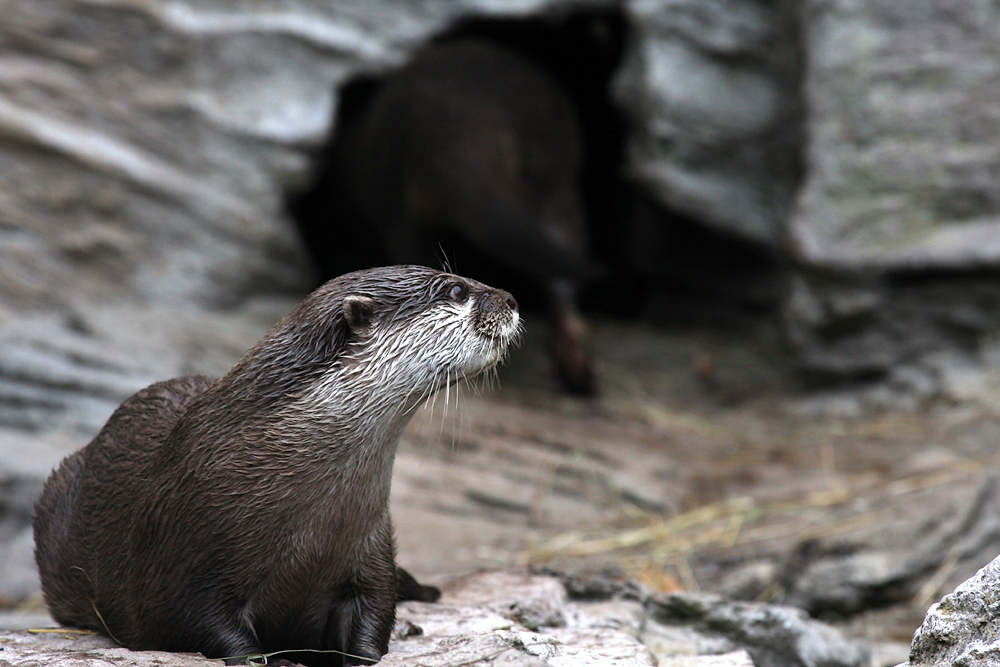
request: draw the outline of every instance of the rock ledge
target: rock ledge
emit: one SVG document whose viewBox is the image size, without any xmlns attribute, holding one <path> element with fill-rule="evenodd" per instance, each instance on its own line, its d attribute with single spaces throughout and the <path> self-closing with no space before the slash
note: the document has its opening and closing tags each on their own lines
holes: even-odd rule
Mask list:
<svg viewBox="0 0 1000 667">
<path fill-rule="evenodd" d="M 480 665 L 539 667 L 587 666 L 752 667 L 804 666 L 851 667 L 868 664 L 868 650 L 862 643 L 843 637 L 838 630 L 808 618 L 803 612 L 787 607 L 729 602 L 715 596 L 695 594 L 654 595 L 632 584 L 608 579 L 600 586 L 581 586 L 579 580 L 564 580 L 548 574 L 507 571 L 473 575 L 448 586 L 440 604 L 401 603 L 390 651 L 380 664 L 386 667 L 421 665 L 426 667 Z M 103 637 L 65 632 L 46 633 L 0 632 L 0 664 L 21 667 L 58 664 L 62 667 L 149 666 L 185 667 L 219 663 L 198 655 L 128 651 Z M 566 591 L 604 591 L 582 600 Z"/>
</svg>

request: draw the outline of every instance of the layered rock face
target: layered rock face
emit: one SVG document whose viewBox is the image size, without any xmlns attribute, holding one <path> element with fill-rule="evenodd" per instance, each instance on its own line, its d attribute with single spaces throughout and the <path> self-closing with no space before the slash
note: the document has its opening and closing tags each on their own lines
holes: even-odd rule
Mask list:
<svg viewBox="0 0 1000 667">
<path fill-rule="evenodd" d="M 626 170 L 662 203 L 717 228 L 770 247 L 784 248 L 787 222 L 801 176 L 803 112 L 799 89 L 804 55 L 797 3 L 718 0 L 707 2 L 696 0 L 638 0 L 623 4 L 633 30 L 631 44 L 614 84 L 614 96 L 631 121 Z"/>
<path fill-rule="evenodd" d="M 835 2 L 806 2 L 803 25 L 809 54 L 804 87 L 808 115 L 807 177 L 789 226 L 792 247 L 808 264 L 849 269 L 963 269 L 997 265 L 1000 255 L 1000 193 L 997 189 L 1000 148 L 1000 32 L 996 7 L 971 3 L 925 2 L 905 8 L 888 2 Z"/>
<path fill-rule="evenodd" d="M 905 8 L 883 2 L 646 2 L 625 3 L 635 34 L 615 84 L 616 99 L 630 117 L 627 169 L 657 200 L 708 225 L 773 249 L 795 267 L 783 277 L 783 327 L 802 366 L 823 376 L 886 379 L 893 391 L 924 396 L 943 394 L 962 399 L 981 390 L 984 380 L 969 369 L 989 363 L 1000 316 L 995 274 L 1000 248 L 1000 220 L 997 216 L 1000 120 L 997 9 L 973 3 L 927 2 Z"/>
<path fill-rule="evenodd" d="M 977 3 L 928 2 L 904 10 L 890 3 L 645 0 L 577 2 L 546 0 L 524 3 L 278 3 L 239 7 L 199 1 L 81 3 L 10 1 L 0 31 L 0 194 L 0 306 L 10 311 L 96 300 L 223 306 L 262 291 L 303 290 L 313 279 L 305 251 L 285 212 L 286 195 L 309 181 L 311 155 L 333 131 L 338 87 L 357 75 L 376 75 L 400 64 L 420 45 L 467 19 L 536 19 L 543 24 L 588 11 L 619 11 L 626 21 L 626 48 L 609 93 L 628 121 L 624 172 L 658 204 L 801 265 L 801 280 L 786 279 L 786 330 L 807 368 L 840 375 L 878 374 L 944 349 L 962 348 L 964 338 L 995 332 L 1000 316 L 989 278 L 974 283 L 975 297 L 964 299 L 968 282 L 931 281 L 958 301 L 933 314 L 912 309 L 893 281 L 900 271 L 992 271 L 1000 257 L 997 132 L 1000 119 L 997 10 Z"/>
<path fill-rule="evenodd" d="M 303 256 L 291 228 L 279 221 L 284 185 L 306 169 L 301 144 L 319 141 L 326 132 L 333 104 L 331 80 L 347 68 L 336 52 L 364 48 L 362 36 L 304 16 L 277 12 L 236 13 L 178 3 L 77 3 L 52 1 L 8 3 L 0 37 L 5 53 L 0 73 L 0 189 L 3 193 L 0 268 L 0 302 L 10 308 L 70 303 L 84 299 L 136 298 L 146 301 L 227 304 L 264 285 L 299 289 L 307 284 Z"/>
<path fill-rule="evenodd" d="M 728 238 L 779 258 L 784 330 L 802 367 L 836 377 L 885 378 L 902 392 L 970 399 L 988 388 L 981 370 L 1000 357 L 1000 290 L 996 278 L 1000 254 L 1000 57 L 1000 8 L 970 1 L 722 0 L 324 1 L 231 3 L 202 0 L 5 0 L 0 25 L 0 436 L 2 480 L 13 480 L 2 532 L 12 537 L 3 572 L 30 572 L 29 499 L 58 455 L 85 443 L 122 399 L 149 382 L 189 372 L 222 373 L 316 278 L 285 204 L 288 195 L 310 183 L 314 155 L 334 132 L 340 86 L 360 75 L 378 75 L 401 65 L 417 48 L 466 19 L 535 20 L 543 27 L 572 13 L 619 12 L 625 23 L 625 51 L 608 93 L 627 120 L 624 173 L 658 208 L 648 219 L 655 235 L 669 224 L 661 209 L 679 212 Z M 647 262 L 659 262 L 652 243 L 645 246 Z M 18 598 L 35 584 L 11 587 Z"/>
<path fill-rule="evenodd" d="M 448 667 L 467 664 L 526 667 L 581 665 L 600 667 L 651 667 L 659 664 L 680 667 L 789 667 L 798 666 L 859 667 L 870 664 L 868 651 L 860 642 L 845 637 L 836 629 L 805 617 L 801 611 L 773 605 L 727 603 L 708 595 L 654 595 L 635 586 L 600 586 L 604 593 L 576 599 L 553 577 L 515 572 L 497 572 L 470 576 L 451 585 L 439 604 L 401 603 L 389 651 L 379 664 L 404 667 L 418 665 Z M 219 663 L 195 655 L 126 650 L 101 637 L 45 635 L 0 631 L 6 664 L 23 667 L 59 661 L 85 667 L 104 665 L 192 667 Z"/>
<path fill-rule="evenodd" d="M 890 373 L 890 381 L 909 391 L 931 393 L 958 386 L 947 378 L 994 355 L 991 340 L 1000 320 L 995 276 L 1000 249 L 1000 220 L 997 216 L 1000 120 L 997 8 L 973 3 L 926 2 L 904 8 L 885 2 L 833 2 L 805 2 L 802 25 L 807 58 L 802 90 L 806 109 L 805 179 L 787 226 L 788 251 L 805 267 L 801 279 L 793 284 L 787 304 L 787 328 L 804 363 L 815 370 L 838 375 Z"/>
</svg>

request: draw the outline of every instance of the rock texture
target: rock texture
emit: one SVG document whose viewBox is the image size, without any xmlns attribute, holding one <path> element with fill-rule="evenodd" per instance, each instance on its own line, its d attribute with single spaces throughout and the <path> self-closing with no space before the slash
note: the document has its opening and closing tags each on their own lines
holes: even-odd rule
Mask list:
<svg viewBox="0 0 1000 667">
<path fill-rule="evenodd" d="M 911 646 L 909 667 L 928 666 L 995 665 L 1000 663 L 1000 572 L 1000 557 L 981 569 L 978 573 L 930 608 L 923 623 L 914 636 Z"/>
<path fill-rule="evenodd" d="M 300 17 L 261 11 L 232 13 L 182 3 L 76 2 L 7 2 L 0 38 L 4 53 L 0 74 L 0 211 L 0 304 L 19 307 L 70 303 L 75 299 L 137 297 L 162 301 L 191 300 L 225 304 L 262 285 L 291 288 L 305 285 L 304 257 L 289 226 L 279 223 L 283 185 L 306 169 L 299 143 L 322 139 L 333 104 L 331 83 L 337 70 L 336 58 L 314 57 L 310 67 L 299 66 L 309 53 L 364 49 L 363 35 Z"/>
<path fill-rule="evenodd" d="M 1000 196 L 996 187 L 1000 173 L 1000 59 L 1000 11 L 995 6 L 969 2 L 930 1 L 906 8 L 890 3 L 817 0 L 805 3 L 804 24 L 809 58 L 804 84 L 808 117 L 807 176 L 791 226 L 794 246 L 806 261 L 824 266 L 875 269 L 943 267 L 954 269 L 997 264 L 1000 257 Z"/>
<path fill-rule="evenodd" d="M 629 119 L 627 172 L 660 203 L 740 239 L 750 239 L 797 265 L 785 291 L 784 328 L 802 366 L 822 376 L 885 380 L 874 403 L 918 408 L 924 399 L 994 402 L 1000 382 L 983 368 L 1000 368 L 998 170 L 1000 10 L 988 3 L 942 0 L 902 5 L 876 0 L 810 0 L 804 3 L 745 0 L 577 0 L 257 3 L 236 5 L 199 0 L 6 0 L 0 30 L 0 582 L 6 604 L 36 591 L 26 528 L 31 499 L 59 456 L 84 444 L 125 396 L 152 381 L 191 372 L 220 374 L 296 299 L 261 300 L 261 293 L 301 292 L 311 280 L 305 252 L 284 211 L 285 195 L 309 180 L 311 154 L 331 133 L 338 86 L 359 74 L 377 74 L 402 63 L 410 52 L 462 19 L 544 17 L 595 7 L 622 9 L 629 28 L 627 51 L 612 92 Z M 684 356 L 667 374 L 617 363 L 634 351 L 609 327 L 603 370 L 623 392 L 609 419 L 638 414 L 648 427 L 639 437 L 618 426 L 594 434 L 565 424 L 588 414 L 583 408 L 564 420 L 509 412 L 521 432 L 503 423 L 474 433 L 450 455 L 456 460 L 481 446 L 480 470 L 510 467 L 515 450 L 530 474 L 498 473 L 439 496 L 426 471 L 461 479 L 470 470 L 449 460 L 415 473 L 426 438 L 402 456 L 412 464 L 399 490 L 438 504 L 400 508 L 432 530 L 450 522 L 470 527 L 464 563 L 509 564 L 530 530 L 560 528 L 616 504 L 667 515 L 743 488 L 721 477 L 736 470 L 704 471 L 703 496 L 693 493 L 695 474 L 654 447 L 717 438 L 736 448 L 742 436 L 716 436 L 717 418 L 691 420 L 662 396 L 729 395 L 710 346 L 645 345 L 649 359 Z M 754 599 L 773 583 L 783 585 L 789 601 L 815 612 L 832 607 L 852 614 L 870 602 L 955 584 L 997 543 L 995 492 L 941 539 L 895 519 L 894 546 L 873 539 L 847 549 L 827 543 L 788 576 L 784 551 L 761 558 L 734 588 Z M 492 635 L 479 654 L 557 663 L 549 633 Z M 530 605 L 518 610 L 518 634 L 559 619 Z M 757 650 L 717 632 L 699 640 L 725 650 Z M 772 438 L 797 456 L 815 444 L 807 437 Z M 723 622 L 720 604 L 701 601 L 705 628 Z M 762 382 L 751 376 L 734 392 L 740 399 L 760 395 Z M 765 625 L 792 623 L 792 611 L 759 615 Z M 913 510 L 938 521 L 945 505 Z M 744 462 L 719 446 L 717 460 Z M 645 259 L 653 267 L 661 260 L 650 243 Z M 629 455 L 591 446 L 593 437 Z M 714 281 L 742 282 L 720 271 Z M 775 462 L 794 455 L 774 449 Z"/>
<path fill-rule="evenodd" d="M 194 373 L 221 375 L 282 315 L 294 306 L 295 299 L 251 299 L 239 308 L 225 312 L 97 304 L 68 313 L 36 313 L 0 321 L 0 543 L 0 607 L 7 607 L 39 594 L 39 584 L 34 562 L 31 523 L 33 506 L 47 477 L 63 456 L 85 445 L 124 398 L 156 380 Z"/>
<path fill-rule="evenodd" d="M 830 667 L 867 664 L 869 660 L 868 650 L 861 642 L 854 640 L 847 641 L 838 630 L 809 618 L 802 610 L 790 607 L 728 601 L 713 595 L 674 594 L 646 599 L 646 609 L 652 619 L 669 626 L 691 626 L 697 633 L 747 651 L 756 667 L 777 667 L 781 665 L 822 665 Z M 654 635 L 660 631 L 655 624 L 648 624 L 647 633 Z"/>
<path fill-rule="evenodd" d="M 375 72 L 401 63 L 408 52 L 464 15 L 518 16 L 563 4 L 554 0 L 507 6 L 495 3 L 379 2 L 235 6 L 184 0 L 73 2 L 66 0 L 13 0 L 5 4 L 0 37 L 0 305 L 20 307 L 129 296 L 163 302 L 230 303 L 259 290 L 302 289 L 310 279 L 304 253 L 283 210 L 287 190 L 307 177 L 310 150 L 318 147 L 331 131 L 337 87 L 356 74 Z"/>
<path fill-rule="evenodd" d="M 311 280 L 310 262 L 285 212 L 285 197 L 310 179 L 310 156 L 331 134 L 340 85 L 361 74 L 377 74 L 400 64 L 428 39 L 469 18 L 550 18 L 574 11 L 621 9 L 629 42 L 611 92 L 629 120 L 625 169 L 658 203 L 799 262 L 803 273 L 788 284 L 784 325 L 805 368 L 826 374 L 870 377 L 903 369 L 896 385 L 913 392 L 920 383 L 946 393 L 955 364 L 926 361 L 937 353 L 966 355 L 971 366 L 983 363 L 982 339 L 1000 330 L 1000 302 L 991 276 L 937 278 L 927 285 L 898 285 L 888 271 L 995 269 L 1000 258 L 997 131 L 1000 126 L 998 9 L 981 3 L 929 0 L 911 12 L 885 2 L 717 0 L 534 0 L 519 3 L 357 2 L 224 7 L 202 0 L 7 1 L 0 33 L 0 314 L 116 300 L 163 305 L 229 306 L 260 292 L 305 290 Z M 60 382 L 58 370 L 35 368 L 49 384 Z M 830 268 L 847 272 L 830 280 Z"/>
<path fill-rule="evenodd" d="M 0 608 L 10 607 L 37 594 L 40 585 L 33 557 L 34 540 L 31 525 L 33 504 L 40 493 L 45 479 L 45 473 L 6 463 L 0 467 Z"/>
<path fill-rule="evenodd" d="M 998 9 L 992 5 L 934 0 L 907 7 L 878 1 L 816 0 L 803 3 L 803 37 L 807 58 L 802 82 L 806 117 L 805 180 L 787 227 L 790 251 L 800 260 L 804 273 L 791 288 L 786 311 L 788 332 L 803 363 L 809 369 L 838 376 L 883 376 L 902 393 L 921 396 L 951 394 L 955 374 L 968 376 L 963 367 L 980 367 L 991 362 L 992 350 L 982 341 L 994 337 L 1000 323 L 995 272 L 1000 256 L 1000 131 L 1000 37 Z M 920 276 L 927 269 L 952 272 Z"/>
<path fill-rule="evenodd" d="M 248 298 L 240 307 L 226 310 L 200 310 L 194 307 L 145 306 L 104 303 L 77 304 L 67 311 L 26 313 L 0 322 L 0 428 L 38 438 L 67 437 L 85 441 L 92 437 L 122 400 L 139 389 L 161 379 L 195 373 L 221 375 L 283 315 L 298 303 L 298 298 Z"/>
<path fill-rule="evenodd" d="M 783 308 L 784 331 L 801 367 L 821 377 L 885 381 L 877 394 L 870 397 L 876 407 L 916 405 L 932 398 L 958 402 L 992 401 L 997 392 L 1000 369 L 997 341 L 1000 330 L 1000 294 L 993 271 L 928 275 L 911 274 L 829 273 L 804 268 L 791 279 Z"/>
<path fill-rule="evenodd" d="M 402 63 L 408 54 L 464 16 L 518 17 L 549 12 L 568 3 L 555 0 L 516 4 L 415 2 L 307 3 L 223 7 L 210 2 L 176 0 L 75 2 L 64 0 L 12 0 L 5 4 L 0 38 L 0 427 L 39 434 L 71 430 L 90 437 L 122 398 L 154 380 L 189 371 L 216 373 L 225 369 L 190 361 L 219 346 L 219 329 L 193 325 L 200 308 L 208 312 L 202 319 L 238 326 L 229 315 L 262 294 L 303 294 L 314 280 L 307 255 L 285 211 L 286 196 L 309 179 L 312 156 L 333 130 L 338 86 L 360 74 L 377 73 Z"/>
<path fill-rule="evenodd" d="M 601 666 L 740 667 L 860 667 L 868 665 L 868 653 L 861 643 L 845 639 L 839 632 L 788 608 L 728 603 L 706 596 L 676 595 L 657 597 L 631 586 L 606 582 L 603 599 L 573 600 L 557 577 L 519 572 L 496 572 L 472 576 L 450 586 L 439 604 L 401 603 L 391 648 L 379 665 L 457 666 L 470 664 L 535 667 Z M 90 635 L 79 637 L 59 633 L 32 635 L 25 632 L 0 632 L 0 660 L 12 667 L 25 667 L 56 662 L 84 667 L 109 664 L 143 667 L 150 665 L 186 666 L 218 664 L 195 656 L 157 652 L 132 652 L 115 646 L 110 640 Z"/>
<path fill-rule="evenodd" d="M 800 177 L 802 111 L 799 94 L 801 44 L 795 2 L 745 0 L 628 0 L 624 4 L 632 31 L 631 43 L 614 85 L 615 98 L 631 119 L 627 170 L 662 203 L 729 232 L 776 247 L 784 246 L 784 229 Z"/>
</svg>

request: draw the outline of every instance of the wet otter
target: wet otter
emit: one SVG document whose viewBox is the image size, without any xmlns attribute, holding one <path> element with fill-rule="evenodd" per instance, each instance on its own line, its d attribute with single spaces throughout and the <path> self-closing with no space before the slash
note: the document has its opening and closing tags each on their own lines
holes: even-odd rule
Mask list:
<svg viewBox="0 0 1000 667">
<path fill-rule="evenodd" d="M 486 259 L 539 283 L 547 291 L 552 322 L 551 355 L 562 386 L 574 394 L 593 395 L 595 387 L 584 322 L 577 309 L 577 285 L 594 277 L 597 272 L 587 253 L 588 236 L 578 182 L 583 154 L 579 125 L 572 103 L 553 78 L 520 54 L 485 40 L 467 38 L 429 46 L 383 81 L 363 110 L 339 126 L 335 168 L 342 193 L 377 236 L 391 261 L 439 266 L 441 241 L 469 247 Z"/>
<path fill-rule="evenodd" d="M 386 651 L 395 613 L 396 575 L 388 501 L 396 443 L 416 404 L 438 389 L 491 368 L 501 359 L 520 328 L 517 304 L 509 294 L 474 281 L 422 267 L 398 266 L 350 273 L 326 283 L 286 316 L 222 378 L 185 377 L 154 384 L 124 401 L 90 444 L 65 459 L 49 479 L 35 510 L 36 555 L 45 599 L 54 618 L 62 624 L 96 630 L 133 649 L 196 651 L 211 657 L 230 657 L 293 649 L 335 650 L 349 654 L 298 653 L 293 658 L 311 665 L 377 661 Z"/>
</svg>

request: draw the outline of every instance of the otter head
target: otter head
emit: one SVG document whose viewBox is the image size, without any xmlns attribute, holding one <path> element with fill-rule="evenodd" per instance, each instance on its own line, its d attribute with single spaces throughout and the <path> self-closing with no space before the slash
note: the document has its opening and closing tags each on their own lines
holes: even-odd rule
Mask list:
<svg viewBox="0 0 1000 667">
<path fill-rule="evenodd" d="M 516 339 L 521 328 L 517 305 L 510 294 L 470 279 L 418 266 L 391 266 L 350 273 L 331 280 L 312 293 L 284 318 L 211 390 L 227 405 L 227 423 L 242 434 L 259 433 L 276 442 L 301 441 L 314 437 L 326 441 L 380 441 L 396 437 L 417 403 L 438 389 L 496 366 Z"/>
<path fill-rule="evenodd" d="M 418 398 L 451 383 L 474 376 L 494 366 L 503 358 L 521 329 L 517 303 L 510 294 L 470 279 L 417 266 L 397 266 L 361 273 L 345 290 L 341 306 L 347 331 L 345 349 L 338 366 L 343 370 L 340 382 L 369 388 L 375 382 L 392 394 Z"/>
<path fill-rule="evenodd" d="M 390 266 L 347 274 L 322 285 L 287 316 L 221 381 L 235 395 L 257 397 L 247 405 L 251 422 L 259 405 L 266 402 L 271 412 L 284 405 L 289 413 L 328 427 L 353 421 L 385 426 L 415 406 L 422 398 L 447 385 L 478 374 L 498 364 L 517 337 L 521 326 L 516 302 L 510 294 L 467 278 L 418 266 Z"/>
</svg>

